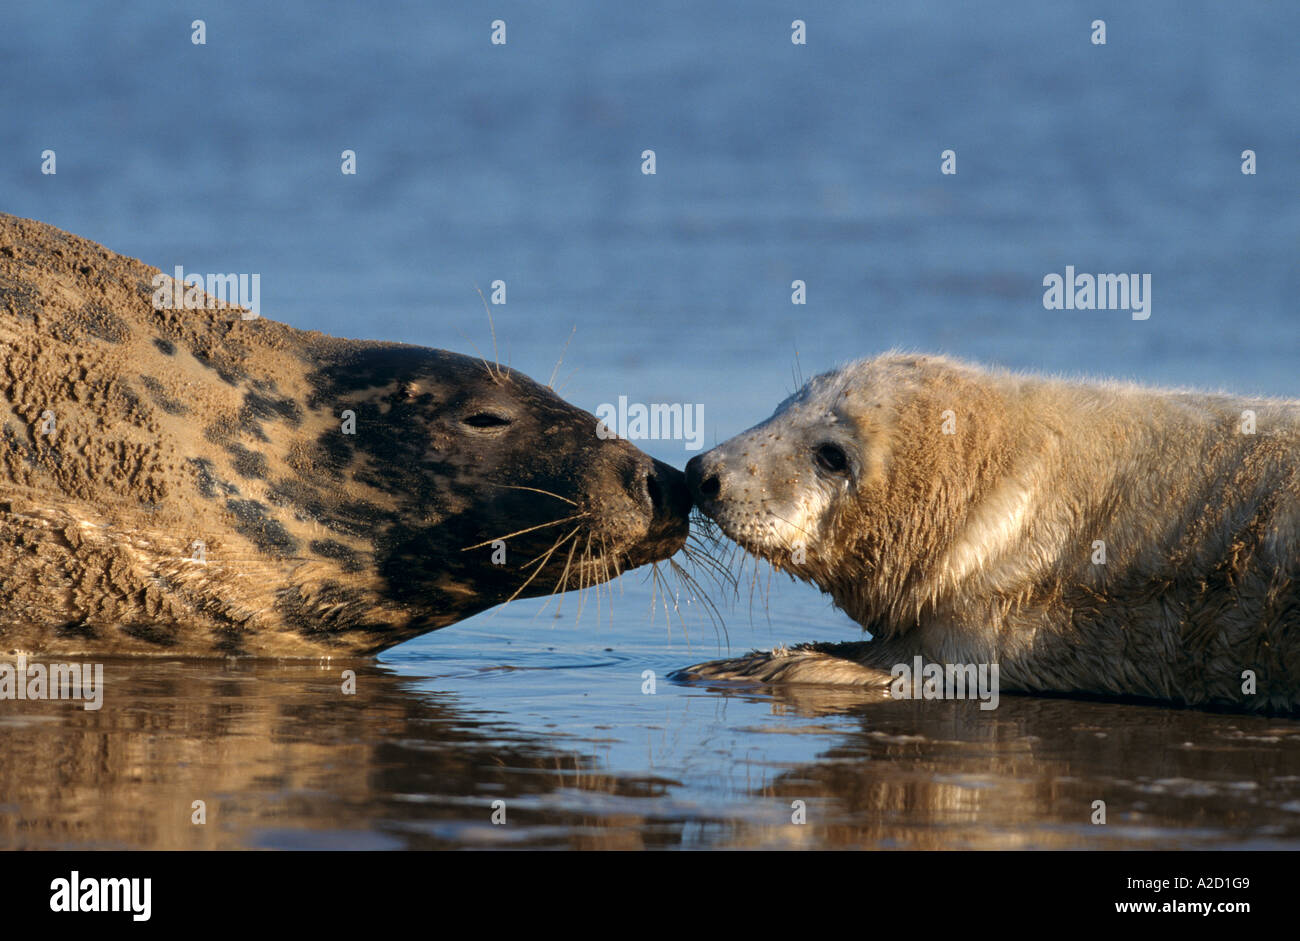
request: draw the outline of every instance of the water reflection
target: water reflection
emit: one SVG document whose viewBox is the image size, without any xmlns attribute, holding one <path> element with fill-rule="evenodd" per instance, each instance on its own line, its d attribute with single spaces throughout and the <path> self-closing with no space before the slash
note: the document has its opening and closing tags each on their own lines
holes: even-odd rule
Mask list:
<svg viewBox="0 0 1300 941">
<path fill-rule="evenodd" d="M 600 832 L 588 832 L 582 817 L 538 813 L 544 796 L 562 786 L 644 797 L 663 791 L 664 783 L 597 774 L 583 758 L 559 752 L 455 706 L 447 696 L 416 689 L 417 684 L 372 663 L 333 663 L 326 667 L 296 665 L 108 662 L 106 705 L 98 712 L 67 702 L 6 702 L 0 717 L 6 747 L 0 769 L 0 846 L 7 848 L 105 848 L 206 849 L 253 847 L 366 849 L 550 841 L 560 832 L 571 845 L 604 845 Z M 491 801 L 509 797 L 508 827 L 490 824 Z M 192 824 L 192 801 L 206 801 L 207 824 Z M 343 695 L 341 672 L 356 670 L 356 694 Z"/>
<path fill-rule="evenodd" d="M 770 693 L 774 713 L 800 717 L 851 716 L 857 726 L 813 762 L 783 773 L 764 791 L 774 799 L 818 803 L 818 826 L 809 828 L 811 842 L 824 846 L 933 849 L 1293 847 L 1300 838 L 1300 722 L 1143 705 L 1007 695 L 995 711 L 980 711 L 975 702 L 853 702 L 852 692 L 792 687 Z M 788 839 L 788 826 L 746 831 L 741 845 L 778 845 Z M 1105 824 L 1094 823 L 1096 800 L 1105 802 Z"/>
<path fill-rule="evenodd" d="M 871 702 L 847 692 L 812 688 L 760 691 L 662 684 L 657 696 L 621 699 L 599 670 L 519 670 L 433 681 L 366 662 L 311 665 L 108 662 L 104 708 L 90 712 L 70 702 L 0 702 L 0 848 L 353 848 L 552 847 L 601 849 L 662 847 L 1065 848 L 1296 846 L 1300 830 L 1300 722 L 1133 705 L 1005 696 L 992 713 L 967 702 Z M 356 670 L 356 695 L 342 693 L 343 669 Z M 491 823 L 494 800 L 506 801 L 507 825 Z M 191 823 L 195 800 L 206 801 L 207 824 Z M 1091 823 L 1098 799 L 1106 803 L 1106 825 Z M 806 808 L 806 825 L 790 822 L 797 800 Z M 580 672 L 587 696 L 568 682 Z"/>
</svg>

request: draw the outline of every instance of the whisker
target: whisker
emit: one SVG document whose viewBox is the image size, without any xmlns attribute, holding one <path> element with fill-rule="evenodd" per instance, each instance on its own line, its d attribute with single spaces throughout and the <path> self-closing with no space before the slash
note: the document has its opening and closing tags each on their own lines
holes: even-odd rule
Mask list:
<svg viewBox="0 0 1300 941">
<path fill-rule="evenodd" d="M 478 544 L 466 547 L 460 551 L 468 551 L 488 545 L 494 542 L 504 540 L 543 528 L 579 519 L 590 514 L 584 512 L 578 514 L 544 523 L 516 531 L 507 535 L 491 538 Z"/>
<path fill-rule="evenodd" d="M 686 571 L 685 567 L 670 558 L 669 563 L 669 569 L 679 588 L 679 595 L 684 592 L 688 604 L 694 604 L 697 600 L 706 606 L 706 613 L 712 619 L 715 615 L 707 610 L 708 605 L 716 606 L 703 585 Z"/>
<path fill-rule="evenodd" d="M 581 528 L 581 524 L 573 530 L 558 540 L 547 550 L 530 560 L 520 565 L 521 569 L 525 569 L 535 564 L 541 563 L 540 567 L 545 567 L 545 562 L 553 551 L 563 544 L 576 530 Z"/>
<path fill-rule="evenodd" d="M 701 566 L 708 570 L 710 577 L 722 588 L 724 583 L 735 587 L 736 576 L 723 565 L 721 561 L 710 554 L 702 550 L 698 553 L 692 551 L 688 544 L 680 550 L 684 558 L 696 565 Z"/>
<path fill-rule="evenodd" d="M 728 648 L 730 647 L 729 635 L 726 628 L 725 620 L 716 604 L 696 579 L 683 567 L 670 558 L 669 565 L 674 575 L 684 587 L 689 595 L 699 600 L 713 627 L 716 637 L 720 627 Z"/>
<path fill-rule="evenodd" d="M 770 514 L 775 518 L 794 528 L 809 538 L 813 538 L 813 534 L 804 529 L 791 521 L 785 519 L 774 513 Z"/>
<path fill-rule="evenodd" d="M 652 593 L 651 597 L 649 617 L 652 624 L 654 623 L 654 619 L 656 608 L 656 604 L 658 593 L 658 582 L 657 563 L 651 563 L 650 567 L 651 571 L 647 577 L 651 580 Z"/>
<path fill-rule="evenodd" d="M 570 334 L 563 347 L 560 357 L 555 366 L 547 384 L 549 388 L 554 388 L 554 382 L 570 343 L 576 333 L 577 324 L 575 324 L 572 329 Z"/>
<path fill-rule="evenodd" d="M 521 594 L 536 577 L 544 570 L 546 562 L 553 553 L 569 538 L 577 534 L 581 529 L 581 525 L 574 529 L 571 533 L 562 540 L 551 547 L 533 574 L 503 603 L 508 604 Z"/>
<path fill-rule="evenodd" d="M 759 573 L 759 561 L 757 557 L 747 553 L 748 556 L 753 559 L 753 575 L 750 582 L 749 601 L 748 607 L 751 626 L 752 628 L 754 624 L 753 614 L 754 600 L 754 594 L 758 583 Z"/>
<path fill-rule="evenodd" d="M 557 394 L 562 394 L 564 386 L 569 382 L 577 371 L 578 367 L 575 367 L 566 377 L 561 385 L 557 388 L 555 390 Z"/>
<path fill-rule="evenodd" d="M 523 486 L 502 484 L 492 484 L 502 488 L 533 492 L 559 499 L 576 507 L 579 505 L 576 502 L 553 492 L 539 488 Z"/>
<path fill-rule="evenodd" d="M 677 615 L 688 651 L 690 648 L 690 642 L 689 631 L 682 611 L 680 591 L 673 591 L 673 609 Z M 670 640 L 671 640 L 671 620 L 668 615 L 667 606 L 667 600 L 670 587 L 666 574 L 662 579 L 664 589 L 666 614 L 665 618 Z M 671 569 L 676 564 L 670 557 L 667 561 Z M 655 567 L 657 572 L 657 562 Z"/>
<path fill-rule="evenodd" d="M 604 584 L 607 590 L 609 607 L 610 627 L 613 628 L 613 589 L 609 573 L 609 555 L 608 548 L 603 532 L 600 536 L 601 549 L 599 559 Z M 600 622 L 600 589 L 602 582 L 597 582 L 595 588 L 597 595 L 597 621 Z"/>
<path fill-rule="evenodd" d="M 613 613 L 614 601 L 613 580 L 609 574 L 611 558 L 604 535 L 601 533 L 601 559 L 602 573 L 605 578 L 605 583 L 608 588 L 610 616 L 610 626 L 613 627 Z M 617 558 L 612 559 L 615 572 L 615 578 L 622 574 L 618 569 Z"/>
<path fill-rule="evenodd" d="M 577 547 L 577 540 L 575 539 L 572 544 L 559 582 L 556 589 L 552 593 L 553 596 L 557 595 L 562 595 L 568 582 L 572 567 L 573 556 Z M 559 610 L 557 605 L 557 615 Z"/>
<path fill-rule="evenodd" d="M 458 333 L 475 351 L 478 355 L 489 375 L 496 381 L 496 377 L 493 373 L 491 364 L 486 358 L 475 342 L 471 339 L 461 330 L 457 328 Z"/>
<path fill-rule="evenodd" d="M 534 616 L 534 622 L 549 606 L 552 599 L 558 599 L 555 617 L 559 618 L 562 608 L 564 591 L 567 585 L 572 566 L 573 557 L 578 543 L 575 538 L 571 543 L 569 552 L 565 562 L 565 566 L 555 587 L 547 598 L 541 609 Z"/>
<path fill-rule="evenodd" d="M 484 306 L 485 312 L 488 317 L 496 366 L 496 372 L 494 378 L 499 382 L 505 376 L 501 368 L 499 358 L 499 352 L 493 319 L 486 299 L 476 282 L 475 288 Z M 493 371 L 489 366 L 489 372 Z"/>
<path fill-rule="evenodd" d="M 712 607 L 713 611 L 720 617 L 720 612 L 715 604 L 709 596 L 703 585 L 689 572 L 673 559 L 668 559 L 669 565 L 678 578 L 705 602 Z"/>
<path fill-rule="evenodd" d="M 669 586 L 659 570 L 658 563 L 654 561 L 651 565 L 650 573 L 653 583 L 651 609 L 651 620 L 653 624 L 656 599 L 662 595 L 665 612 L 665 624 L 669 642 L 673 639 L 671 633 L 672 625 L 669 604 Z M 680 604 L 675 602 L 673 606 L 677 611 L 681 626 L 689 648 L 689 637 L 680 609 Z"/>
<path fill-rule="evenodd" d="M 590 560 L 590 550 L 591 534 L 588 533 L 583 555 L 579 563 L 579 595 L 578 608 L 575 623 L 580 622 L 582 614 L 586 607 L 587 577 L 586 572 L 587 564 Z"/>
</svg>

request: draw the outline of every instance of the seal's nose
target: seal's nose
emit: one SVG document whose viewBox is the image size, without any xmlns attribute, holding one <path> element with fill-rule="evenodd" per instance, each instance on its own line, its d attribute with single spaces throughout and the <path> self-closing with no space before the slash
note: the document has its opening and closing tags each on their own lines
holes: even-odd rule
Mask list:
<svg viewBox="0 0 1300 941">
<path fill-rule="evenodd" d="M 696 456 L 689 461 L 686 468 L 686 478 L 691 497 L 703 510 L 720 496 L 721 485 L 719 476 L 708 454 Z"/>
<path fill-rule="evenodd" d="M 645 476 L 645 485 L 654 518 L 683 519 L 688 515 L 691 507 L 692 501 L 684 475 L 674 468 L 657 460 L 653 460 L 650 472 Z"/>
</svg>

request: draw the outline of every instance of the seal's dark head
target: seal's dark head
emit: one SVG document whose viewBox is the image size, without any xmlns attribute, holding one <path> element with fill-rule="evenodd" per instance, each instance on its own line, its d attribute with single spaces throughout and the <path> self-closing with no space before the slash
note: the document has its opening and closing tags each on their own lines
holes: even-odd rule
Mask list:
<svg viewBox="0 0 1300 941">
<path fill-rule="evenodd" d="M 601 438 L 597 418 L 520 373 L 447 351 L 377 344 L 331 364 L 314 377 L 313 406 L 332 410 L 339 424 L 319 436 L 316 451 L 342 499 L 328 498 L 337 521 L 365 520 L 375 568 L 389 597 L 410 609 L 410 636 L 448 624 L 503 601 L 584 587 L 606 581 L 626 569 L 667 558 L 685 544 L 690 499 L 683 475 L 622 440 Z"/>
</svg>

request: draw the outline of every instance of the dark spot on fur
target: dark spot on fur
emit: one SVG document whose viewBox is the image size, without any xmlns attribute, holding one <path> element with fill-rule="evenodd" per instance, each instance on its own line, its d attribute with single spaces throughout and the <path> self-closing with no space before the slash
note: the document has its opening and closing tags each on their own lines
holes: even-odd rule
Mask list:
<svg viewBox="0 0 1300 941">
<path fill-rule="evenodd" d="M 233 628 L 224 627 L 214 629 L 213 634 L 216 639 L 214 649 L 228 656 L 239 656 L 244 653 L 246 637 L 246 632 Z"/>
<path fill-rule="evenodd" d="M 195 467 L 196 473 L 196 480 L 200 496 L 210 499 L 217 497 L 219 493 L 225 496 L 239 496 L 238 488 L 222 480 L 216 476 L 213 465 L 209 460 L 201 458 L 190 458 L 187 462 Z"/>
<path fill-rule="evenodd" d="M 361 555 L 349 547 L 339 542 L 332 540 L 313 540 L 308 547 L 315 554 L 335 561 L 339 563 L 344 572 L 355 573 L 364 569 Z"/>
<path fill-rule="evenodd" d="M 246 428 L 249 423 L 263 421 L 283 420 L 296 427 L 302 422 L 302 409 L 298 402 L 289 397 L 273 398 L 255 390 L 251 390 L 245 394 L 243 407 L 240 412 L 241 426 Z"/>
<path fill-rule="evenodd" d="M 177 643 L 176 630 L 175 626 L 163 624 L 147 623 L 136 623 L 121 626 L 120 630 L 129 636 L 159 646 L 168 647 L 173 646 Z"/>
<path fill-rule="evenodd" d="M 245 478 L 260 479 L 265 479 L 269 471 L 267 459 L 261 454 L 234 443 L 226 445 L 226 450 L 232 457 L 232 462 L 236 473 Z"/>
<path fill-rule="evenodd" d="M 25 427 L 21 430 L 16 430 L 6 424 L 0 434 L 0 439 L 3 443 L 0 454 L 11 454 L 19 456 L 26 467 L 37 467 L 41 462 L 42 453 L 40 440 L 46 437 L 36 434 L 40 425 Z"/>
<path fill-rule="evenodd" d="M 114 343 L 121 343 L 131 336 L 131 330 L 122 318 L 108 309 L 102 302 L 92 302 L 85 305 L 79 312 L 79 316 L 85 325 L 86 332 L 95 337 Z"/>
<path fill-rule="evenodd" d="M 163 411 L 173 415 L 183 415 L 188 413 L 188 408 L 183 404 L 167 395 L 160 381 L 153 377 L 141 375 L 140 379 L 153 400 Z"/>
<path fill-rule="evenodd" d="M 450 384 L 464 384 L 472 381 L 476 374 L 481 376 L 482 365 L 467 357 L 439 350 L 393 345 L 377 345 L 370 348 L 354 349 L 342 356 L 321 356 L 324 366 L 307 377 L 313 391 L 307 407 L 345 407 L 340 402 L 350 394 L 372 388 L 387 386 L 395 381 L 403 382 L 422 374 L 442 375 Z"/>
<path fill-rule="evenodd" d="M 170 341 L 163 338 L 154 338 L 153 342 L 158 349 L 165 355 L 172 356 L 175 354 L 175 345 Z"/>
<path fill-rule="evenodd" d="M 279 521 L 268 516 L 266 505 L 254 500 L 227 500 L 226 507 L 236 516 L 235 530 L 253 542 L 260 552 L 275 558 L 282 558 L 293 555 L 299 547 L 296 540 Z"/>
<path fill-rule="evenodd" d="M 236 386 L 248 378 L 247 373 L 239 369 L 232 364 L 227 362 L 223 359 L 219 360 L 206 350 L 196 350 L 193 355 L 204 366 L 214 370 L 223 381 L 232 386 Z"/>
<path fill-rule="evenodd" d="M 254 388 L 245 393 L 244 401 L 238 413 L 236 424 L 238 429 L 264 442 L 271 441 L 261 426 L 263 421 L 285 421 L 296 428 L 302 421 L 302 406 L 292 398 L 273 396 L 276 390 L 274 381 L 254 383 Z"/>
<path fill-rule="evenodd" d="M 313 640 L 325 641 L 348 632 L 377 630 L 377 626 L 365 623 L 371 609 L 365 592 L 352 588 L 347 588 L 334 581 L 327 581 L 309 595 L 304 595 L 302 589 L 296 588 L 284 590 L 276 606 L 284 621 L 300 634 Z"/>
<path fill-rule="evenodd" d="M 321 520 L 331 528 L 349 535 L 369 538 L 373 539 L 376 527 L 382 523 L 392 522 L 397 518 L 392 514 L 381 510 L 374 504 L 364 501 L 340 502 L 332 504 L 332 511 Z"/>
<path fill-rule="evenodd" d="M 205 428 L 203 434 L 208 441 L 223 446 L 235 435 L 238 429 L 233 420 L 228 416 L 222 416 Z"/>
<path fill-rule="evenodd" d="M 41 308 L 40 295 L 37 289 L 31 285 L 0 277 L 0 307 L 4 307 L 20 318 L 34 321 Z"/>
<path fill-rule="evenodd" d="M 420 408 L 398 398 L 382 413 L 376 401 L 348 402 L 348 407 L 356 410 L 359 435 L 343 435 L 339 429 L 326 430 L 315 440 L 318 452 L 325 455 L 325 465 L 340 473 L 350 468 L 355 481 L 418 504 L 436 502 L 440 497 L 438 488 L 457 476 L 454 468 L 446 464 L 430 460 L 428 439 L 418 431 L 423 422 Z M 357 460 L 359 454 L 371 459 Z"/>
<path fill-rule="evenodd" d="M 125 378 L 115 382 L 115 387 L 124 401 L 126 418 L 135 422 L 144 422 L 150 417 L 143 405 L 138 394 L 125 380 Z"/>
<path fill-rule="evenodd" d="M 323 494 L 316 488 L 308 485 L 300 480 L 288 479 L 276 483 L 268 492 L 267 497 L 274 506 L 285 506 L 290 505 L 304 512 L 305 516 L 309 518 L 319 517 L 324 511 L 325 506 Z"/>
<path fill-rule="evenodd" d="M 273 505 L 293 507 L 299 519 L 314 521 L 337 533 L 372 541 L 380 527 L 395 521 L 395 516 L 366 501 L 342 501 L 299 479 L 285 479 L 276 483 L 268 492 L 268 499 Z"/>
<path fill-rule="evenodd" d="M 98 634 L 94 627 L 87 622 L 83 621 L 69 621 L 55 628 L 56 635 L 60 637 L 73 638 L 96 639 Z"/>
<path fill-rule="evenodd" d="M 341 476 L 343 471 L 351 464 L 354 454 L 353 448 L 348 436 L 343 435 L 339 430 L 335 429 L 323 433 L 317 440 L 319 450 L 323 457 L 322 463 L 334 476 Z"/>
</svg>

